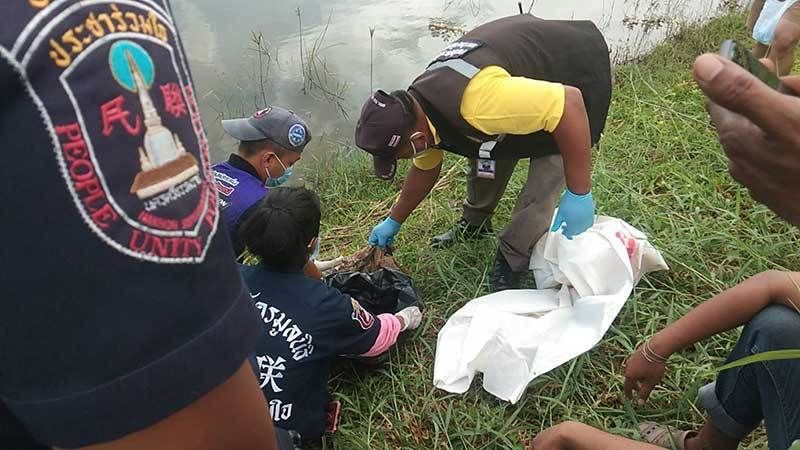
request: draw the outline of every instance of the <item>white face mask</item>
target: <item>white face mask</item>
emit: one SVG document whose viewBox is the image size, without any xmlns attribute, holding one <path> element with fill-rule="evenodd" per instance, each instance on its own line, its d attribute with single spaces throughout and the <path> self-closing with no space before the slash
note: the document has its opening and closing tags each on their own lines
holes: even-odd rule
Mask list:
<svg viewBox="0 0 800 450">
<path fill-rule="evenodd" d="M 424 136 L 424 133 L 418 131 L 412 134 L 409 139 L 411 146 L 415 156 L 425 152 L 429 149 L 429 145 L 426 138 L 425 140 L 425 144 L 422 149 L 418 149 L 413 141 L 419 136 Z"/>
</svg>

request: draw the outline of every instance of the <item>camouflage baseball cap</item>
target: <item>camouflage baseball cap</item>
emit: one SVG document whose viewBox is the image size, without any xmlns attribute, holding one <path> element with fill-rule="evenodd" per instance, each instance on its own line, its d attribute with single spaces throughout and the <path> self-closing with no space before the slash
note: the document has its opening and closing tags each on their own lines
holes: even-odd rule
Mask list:
<svg viewBox="0 0 800 450">
<path fill-rule="evenodd" d="M 222 125 L 227 134 L 240 141 L 254 141 L 268 139 L 288 150 L 300 153 L 311 140 L 311 134 L 306 122 L 293 112 L 280 107 L 273 106 L 256 112 L 250 118 L 223 120 Z"/>
</svg>

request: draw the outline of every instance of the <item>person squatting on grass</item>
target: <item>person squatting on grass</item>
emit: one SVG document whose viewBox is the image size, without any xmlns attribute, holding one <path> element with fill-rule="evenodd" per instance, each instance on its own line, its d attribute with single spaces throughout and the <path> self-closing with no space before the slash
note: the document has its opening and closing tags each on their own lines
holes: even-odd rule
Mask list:
<svg viewBox="0 0 800 450">
<path fill-rule="evenodd" d="M 227 134 L 239 141 L 237 153 L 230 155 L 228 160 L 212 165 L 221 214 L 237 256 L 244 252 L 245 246 L 239 232 L 241 226 L 258 203 L 272 188 L 276 188 L 286 183 L 293 173 L 293 166 L 301 159 L 303 150 L 312 138 L 310 130 L 305 121 L 293 112 L 277 106 L 272 106 L 256 112 L 250 118 L 243 118 L 223 120 L 222 125 Z M 318 245 L 314 255 L 304 268 L 304 273 L 311 278 L 319 279 L 323 276 L 314 261 L 319 249 Z"/>
<path fill-rule="evenodd" d="M 714 382 L 701 388 L 698 395 L 700 403 L 707 412 L 707 421 L 697 432 L 679 431 L 654 423 L 642 423 L 639 428 L 643 439 L 650 443 L 643 443 L 612 435 L 580 423 L 567 422 L 544 431 L 535 438 L 531 448 L 535 450 L 583 449 L 604 450 L 641 450 L 673 447 L 688 450 L 732 450 L 763 421 L 767 431 L 770 450 L 787 450 L 800 439 L 800 359 L 756 363 L 722 371 Z M 638 405 L 643 405 L 656 385 L 661 384 L 669 356 L 711 336 L 745 325 L 737 344 L 728 358 L 728 363 L 751 355 L 775 350 L 800 348 L 800 272 L 769 271 L 757 275 L 705 302 L 674 323 L 661 330 L 636 350 L 625 365 L 625 394 L 632 398 L 636 394 Z"/>
<path fill-rule="evenodd" d="M 238 151 L 229 155 L 228 160 L 214 164 L 212 167 L 219 196 L 220 209 L 229 234 L 233 242 L 235 254 L 241 254 L 245 249 L 238 230 L 257 204 L 267 193 L 269 189 L 283 185 L 291 176 L 293 172 L 292 167 L 301 159 L 303 150 L 312 138 L 310 130 L 306 123 L 294 113 L 281 107 L 272 106 L 256 112 L 249 118 L 230 119 L 220 121 L 226 133 L 238 141 Z"/>
<path fill-rule="evenodd" d="M 366 310 L 354 299 L 324 284 L 303 275 L 302 270 L 314 249 L 319 231 L 321 215 L 319 199 L 314 193 L 304 188 L 280 188 L 273 191 L 258 203 L 241 228 L 241 234 L 248 249 L 260 258 L 258 266 L 242 266 L 241 271 L 264 326 L 256 346 L 256 364 L 262 390 L 269 401 L 270 410 L 274 423 L 281 427 L 299 432 L 304 440 L 318 439 L 325 430 L 328 407 L 331 400 L 327 387 L 330 366 L 333 358 L 342 355 L 378 356 L 395 344 L 400 332 L 417 328 L 421 320 L 421 313 L 418 307 L 409 307 L 396 314 L 381 314 L 376 317 Z"/>
</svg>

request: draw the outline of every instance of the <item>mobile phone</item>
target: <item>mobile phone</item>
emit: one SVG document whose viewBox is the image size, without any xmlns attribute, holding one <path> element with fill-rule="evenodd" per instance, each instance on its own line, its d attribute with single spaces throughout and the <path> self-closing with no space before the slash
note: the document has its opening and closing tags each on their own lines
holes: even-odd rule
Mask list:
<svg viewBox="0 0 800 450">
<path fill-rule="evenodd" d="M 719 55 L 734 62 L 755 76 L 763 82 L 774 89 L 778 89 L 781 80 L 757 59 L 753 56 L 751 52 L 734 40 L 726 40 L 721 45 Z"/>
</svg>

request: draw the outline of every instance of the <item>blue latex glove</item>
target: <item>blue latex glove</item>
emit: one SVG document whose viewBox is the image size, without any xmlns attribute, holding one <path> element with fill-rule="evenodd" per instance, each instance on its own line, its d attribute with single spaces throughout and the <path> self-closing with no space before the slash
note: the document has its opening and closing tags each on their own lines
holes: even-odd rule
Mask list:
<svg viewBox="0 0 800 450">
<path fill-rule="evenodd" d="M 582 233 L 588 229 L 594 224 L 595 208 L 595 204 L 591 192 L 583 195 L 578 195 L 566 189 L 560 201 L 558 212 L 550 232 L 556 232 L 564 226 L 563 231 L 564 236 L 570 239 Z"/>
<path fill-rule="evenodd" d="M 370 245 L 384 248 L 391 246 L 402 224 L 389 217 L 373 228 L 368 241 Z"/>
</svg>

